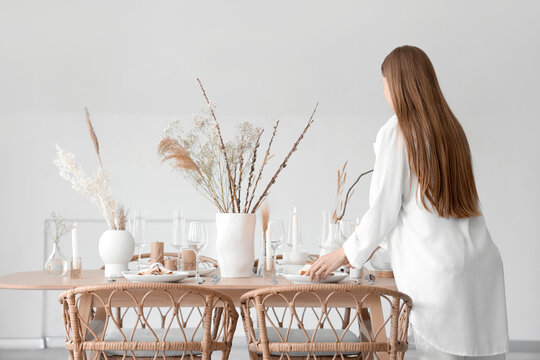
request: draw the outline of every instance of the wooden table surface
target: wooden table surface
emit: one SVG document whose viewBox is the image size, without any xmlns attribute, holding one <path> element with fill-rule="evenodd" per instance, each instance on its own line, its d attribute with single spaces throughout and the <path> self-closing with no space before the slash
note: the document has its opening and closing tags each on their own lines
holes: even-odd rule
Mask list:
<svg viewBox="0 0 540 360">
<path fill-rule="evenodd" d="M 104 277 L 104 270 L 83 270 L 81 279 L 71 279 L 68 274 L 62 278 L 48 276 L 44 271 L 20 272 L 0 276 L 0 288 L 6 289 L 29 290 L 65 290 L 81 286 L 102 284 L 107 283 L 108 279 Z M 278 284 L 273 284 L 267 278 L 253 276 L 246 278 L 222 278 L 215 285 L 211 282 L 209 276 L 201 286 L 220 291 L 230 296 L 237 305 L 239 301 L 241 295 L 249 291 L 259 288 L 290 284 L 290 281 L 282 277 L 278 277 Z M 395 280 L 391 278 L 377 278 L 373 285 L 396 290 Z M 181 282 L 185 284 L 197 284 L 193 278 L 189 278 Z M 118 278 L 117 282 L 128 282 L 123 278 Z M 346 280 L 340 283 L 354 283 L 350 280 Z"/>
<path fill-rule="evenodd" d="M 52 277 L 48 275 L 43 271 L 21 272 L 0 276 L 0 289 L 33 290 L 66 290 L 81 286 L 103 284 L 108 282 L 108 278 L 104 278 L 104 270 L 83 270 L 81 279 L 71 279 L 69 273 L 63 277 Z M 244 293 L 259 288 L 277 286 L 281 285 L 292 284 L 290 281 L 280 276 L 277 284 L 271 283 L 267 278 L 253 276 L 246 278 L 222 278 L 215 284 L 211 282 L 208 276 L 205 282 L 198 286 L 209 288 L 220 291 L 228 295 L 232 299 L 236 306 L 240 306 L 240 298 Z M 371 324 L 376 329 L 383 327 L 385 325 L 381 303 L 379 298 L 375 298 L 367 302 L 370 308 Z M 396 285 L 393 278 L 376 278 L 373 286 L 383 287 L 389 289 L 396 290 Z M 79 306 L 88 310 L 83 316 L 84 320 L 88 322 L 90 318 L 92 303 L 91 297 L 89 303 L 84 305 Z M 383 331 L 376 336 L 377 341 L 383 342 L 387 341 L 385 332 Z M 189 278 L 181 282 L 187 284 L 196 284 L 194 278 Z M 103 311 L 98 310 L 93 318 L 100 319 L 103 317 Z M 388 354 L 384 353 L 378 353 L 380 359 L 384 360 L 388 360 Z M 350 284 L 355 282 L 349 280 L 345 280 L 340 284 Z M 117 282 L 129 282 L 124 278 L 118 278 Z M 306 303 L 305 306 L 315 306 Z"/>
</svg>

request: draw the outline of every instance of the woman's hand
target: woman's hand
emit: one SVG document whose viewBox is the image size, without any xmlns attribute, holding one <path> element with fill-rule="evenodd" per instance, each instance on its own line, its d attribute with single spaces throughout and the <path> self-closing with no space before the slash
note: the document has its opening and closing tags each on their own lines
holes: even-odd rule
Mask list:
<svg viewBox="0 0 540 360">
<path fill-rule="evenodd" d="M 330 273 L 339 267 L 343 265 L 347 265 L 348 261 L 345 255 L 343 247 L 342 247 L 337 250 L 321 257 L 310 266 L 305 275 L 310 277 L 311 282 L 315 277 L 319 282 L 321 279 L 326 279 L 329 273 Z"/>
</svg>

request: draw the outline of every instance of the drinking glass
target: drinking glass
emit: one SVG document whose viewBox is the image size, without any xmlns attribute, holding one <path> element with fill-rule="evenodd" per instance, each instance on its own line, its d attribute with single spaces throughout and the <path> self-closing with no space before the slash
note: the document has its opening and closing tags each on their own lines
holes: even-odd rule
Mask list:
<svg viewBox="0 0 540 360">
<path fill-rule="evenodd" d="M 339 223 L 340 230 L 343 236 L 343 240 L 345 241 L 346 240 L 352 235 L 355 230 L 355 225 L 353 221 L 351 220 L 340 220 Z"/>
<path fill-rule="evenodd" d="M 192 221 L 189 226 L 188 243 L 190 247 L 194 250 L 196 257 L 196 274 L 195 278 L 198 283 L 201 280 L 199 272 L 199 254 L 202 249 L 207 245 L 207 234 L 206 223 L 202 221 Z"/>
<path fill-rule="evenodd" d="M 322 218 L 321 233 L 321 237 L 319 245 L 320 248 L 324 248 L 324 246 L 326 242 L 328 237 L 329 227 L 329 212 L 325 210 L 326 211 L 322 211 Z"/>
<path fill-rule="evenodd" d="M 301 223 L 298 211 L 296 207 L 295 207 L 289 211 L 288 223 L 287 240 L 287 244 L 291 247 L 293 251 L 297 251 L 302 246 L 302 242 Z"/>
<path fill-rule="evenodd" d="M 276 267 L 277 261 L 276 262 L 277 254 L 277 250 L 282 244 L 284 240 L 285 236 L 284 226 L 282 220 L 271 220 L 268 225 L 268 227 L 266 235 L 266 239 L 269 243 L 271 248 L 271 254 L 267 254 L 267 262 L 269 259 L 270 263 L 267 266 L 267 270 L 272 273 L 272 281 L 276 281 L 277 275 Z"/>
<path fill-rule="evenodd" d="M 148 245 L 146 234 L 146 209 L 135 209 L 133 213 L 132 228 L 132 234 L 134 238 L 135 242 L 135 249 L 138 255 L 138 260 L 137 262 L 139 271 L 141 268 L 141 260 L 142 248 Z"/>
<path fill-rule="evenodd" d="M 177 260 L 177 269 L 180 270 L 181 264 L 181 250 L 188 248 L 186 232 L 186 221 L 185 212 L 182 210 L 175 209 L 173 213 L 173 225 L 171 242 L 171 246 L 176 249 L 178 253 Z"/>
</svg>

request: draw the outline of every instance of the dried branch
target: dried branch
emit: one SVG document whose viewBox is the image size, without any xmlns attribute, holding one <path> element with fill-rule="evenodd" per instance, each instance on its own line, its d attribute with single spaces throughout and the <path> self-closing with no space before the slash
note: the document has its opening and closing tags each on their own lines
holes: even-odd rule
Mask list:
<svg viewBox="0 0 540 360">
<path fill-rule="evenodd" d="M 267 163 L 273 155 L 270 155 L 270 150 L 277 132 L 277 129 L 279 125 L 279 120 L 277 120 L 274 126 L 272 135 L 269 141 L 265 155 L 263 161 L 259 170 L 258 175 L 251 194 L 247 208 L 247 212 L 249 212 L 249 208 L 250 208 L 254 197 L 257 186 L 262 176 L 263 171 Z"/>
<path fill-rule="evenodd" d="M 261 220 L 263 232 L 263 238 L 265 241 L 266 237 L 266 232 L 268 228 L 270 215 L 267 201 L 264 201 L 261 205 Z"/>
<path fill-rule="evenodd" d="M 343 218 L 345 214 L 348 202 L 354 193 L 354 188 L 363 176 L 364 176 L 374 171 L 373 170 L 373 169 L 360 174 L 359 176 L 355 181 L 349 188 L 346 194 L 345 199 L 343 203 L 343 206 L 341 214 L 337 219 L 338 221 L 343 219 Z"/>
<path fill-rule="evenodd" d="M 264 131 L 262 128 L 257 137 L 255 145 L 253 149 L 253 151 L 251 161 L 250 171 L 248 181 L 248 185 L 246 190 L 246 194 L 244 207 L 243 212 L 246 213 L 247 211 L 249 196 L 256 164 L 257 156 L 258 149 L 260 145 L 260 140 L 262 135 Z"/>
<path fill-rule="evenodd" d="M 255 212 L 261 203 L 266 197 L 270 188 L 275 182 L 279 174 L 287 165 L 288 161 L 292 155 L 296 150 L 299 144 L 307 131 L 311 126 L 314 120 L 313 119 L 315 114 L 318 107 L 318 102 L 317 102 L 309 120 L 299 137 L 287 155 L 274 175 L 266 187 L 259 199 L 253 207 L 251 211 L 253 213 Z"/>
<path fill-rule="evenodd" d="M 239 212 L 239 209 L 235 210 L 237 204 L 236 201 L 236 190 L 235 185 L 231 171 L 229 162 L 225 146 L 218 120 L 215 115 L 213 107 L 210 102 L 202 83 L 198 77 L 197 79 L 211 113 L 213 119 L 214 119 L 217 132 L 219 137 L 220 143 L 220 148 L 225 161 L 226 168 L 228 175 L 230 192 L 232 197 L 231 199 L 233 207 L 233 212 Z"/>
<path fill-rule="evenodd" d="M 93 142 L 94 148 L 98 157 L 99 163 L 100 163 L 100 167 L 103 168 L 101 157 L 100 158 L 99 144 L 95 131 L 91 122 L 89 112 L 86 106 L 84 109 L 85 114 L 85 118 L 88 128 L 92 142 Z"/>
</svg>

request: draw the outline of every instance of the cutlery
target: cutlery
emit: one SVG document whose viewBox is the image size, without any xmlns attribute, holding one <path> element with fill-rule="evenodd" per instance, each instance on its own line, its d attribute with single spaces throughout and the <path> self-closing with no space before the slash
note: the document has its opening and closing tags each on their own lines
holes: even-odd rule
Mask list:
<svg viewBox="0 0 540 360">
<path fill-rule="evenodd" d="M 205 278 L 200 278 L 197 283 L 199 284 L 203 284 L 206 280 Z"/>
<path fill-rule="evenodd" d="M 215 284 L 220 281 L 221 277 L 219 275 L 215 274 L 211 276 L 211 281 L 214 285 Z"/>
<path fill-rule="evenodd" d="M 369 274 L 365 276 L 365 279 L 368 285 L 373 285 L 375 281 L 375 275 L 371 274 Z"/>
</svg>

